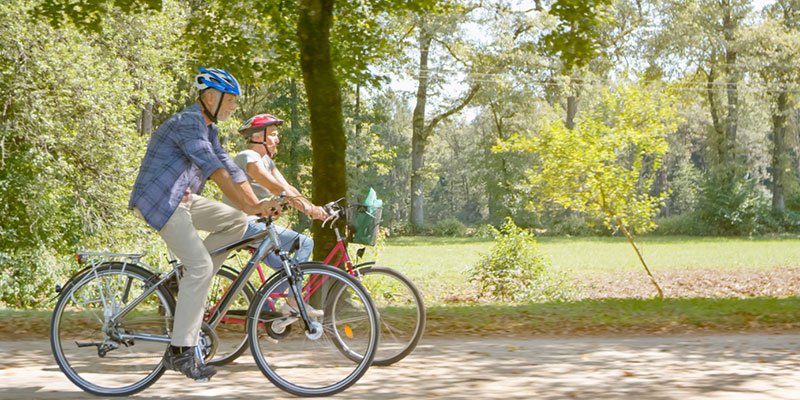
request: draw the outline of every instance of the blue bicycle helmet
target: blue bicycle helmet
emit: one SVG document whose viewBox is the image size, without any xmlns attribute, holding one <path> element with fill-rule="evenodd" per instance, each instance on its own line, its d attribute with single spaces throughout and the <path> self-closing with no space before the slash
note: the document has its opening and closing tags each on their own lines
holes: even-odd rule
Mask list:
<svg viewBox="0 0 800 400">
<path fill-rule="evenodd" d="M 228 93 L 238 96 L 241 94 L 239 85 L 236 79 L 229 73 L 223 69 L 211 68 L 207 69 L 202 67 L 198 67 L 200 74 L 197 75 L 195 79 L 195 83 L 198 89 L 202 91 L 208 88 L 213 88 L 223 93 Z"/>
</svg>

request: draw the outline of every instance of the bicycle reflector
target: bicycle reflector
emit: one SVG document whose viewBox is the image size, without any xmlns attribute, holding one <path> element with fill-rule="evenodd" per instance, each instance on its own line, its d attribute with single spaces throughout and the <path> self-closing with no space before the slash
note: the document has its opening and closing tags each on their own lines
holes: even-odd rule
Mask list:
<svg viewBox="0 0 800 400">
<path fill-rule="evenodd" d="M 343 329 L 346 336 L 350 339 L 354 338 L 353 337 L 353 332 L 351 327 L 349 324 L 345 324 Z"/>
</svg>

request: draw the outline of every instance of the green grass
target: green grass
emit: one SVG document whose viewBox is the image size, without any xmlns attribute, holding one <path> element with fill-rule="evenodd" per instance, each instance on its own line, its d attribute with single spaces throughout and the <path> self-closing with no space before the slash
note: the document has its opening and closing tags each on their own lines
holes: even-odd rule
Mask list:
<svg viewBox="0 0 800 400">
<path fill-rule="evenodd" d="M 800 326 L 800 297 L 784 298 L 713 299 L 701 298 L 654 300 L 656 299 L 631 299 L 591 300 L 572 302 L 517 305 L 493 304 L 471 305 L 436 305 L 428 307 L 426 336 L 458 336 L 469 335 L 490 336 L 643 334 L 665 334 L 714 332 L 796 331 Z M 50 315 L 50 311 L 36 311 L 0 310 L 0 339 L 25 340 L 47 338 Z"/>
<path fill-rule="evenodd" d="M 427 335 L 436 336 L 458 334 L 493 335 L 525 335 L 538 334 L 545 335 L 671 333 L 713 332 L 776 331 L 795 330 L 800 327 L 800 297 L 787 298 L 711 299 L 702 298 L 657 300 L 653 299 L 628 299 L 592 300 L 573 302 L 532 304 L 513 306 L 507 305 L 441 306 L 429 308 Z"/>
<path fill-rule="evenodd" d="M 643 237 L 636 241 L 648 265 L 655 271 L 681 269 L 715 269 L 722 270 L 735 269 L 762 270 L 780 267 L 791 267 L 800 265 L 800 238 L 708 238 L 686 237 Z M 540 238 L 541 249 L 552 258 L 555 267 L 572 271 L 579 274 L 609 273 L 642 269 L 641 265 L 629 243 L 623 238 Z"/>
<path fill-rule="evenodd" d="M 429 310 L 428 335 L 453 335 L 466 334 L 487 335 L 647 333 L 664 333 L 718 331 L 789 330 L 800 328 L 800 298 L 696 299 L 667 299 L 663 301 L 648 299 L 585 300 L 572 302 L 517 305 L 493 304 L 468 304 L 458 300 L 471 299 L 474 289 L 467 280 L 466 267 L 477 262 L 480 254 L 490 251 L 491 240 L 467 238 L 399 237 L 390 239 L 378 258 L 379 264 L 395 267 L 410 277 L 424 293 Z M 689 269 L 729 269 L 764 270 L 780 267 L 794 267 L 800 265 L 800 238 L 753 238 L 643 237 L 639 243 L 648 262 L 654 271 Z M 594 274 L 613 274 L 619 271 L 640 271 L 641 267 L 628 243 L 622 238 L 545 238 L 539 238 L 542 251 L 549 255 L 555 268 L 567 271 L 577 279 Z M 30 334 L 47 336 L 50 311 L 0 310 L 0 334 L 23 338 Z"/>
<path fill-rule="evenodd" d="M 714 238 L 649 236 L 640 238 L 637 243 L 652 271 L 692 269 L 736 270 L 766 270 L 779 267 L 791 267 L 800 266 L 800 238 Z M 492 243 L 491 239 L 418 237 L 390 238 L 378 258 L 379 264 L 394 267 L 408 275 L 422 289 L 427 301 L 434 303 L 445 303 L 467 297 L 475 291 L 468 281 L 467 268 L 477 263 L 480 257 L 491 249 Z M 642 271 L 641 266 L 630 244 L 623 238 L 612 237 L 592 238 L 561 238 L 544 237 L 538 238 L 541 250 L 550 257 L 554 268 L 565 272 L 575 279 L 598 274 L 611 274 L 624 271 Z"/>
</svg>

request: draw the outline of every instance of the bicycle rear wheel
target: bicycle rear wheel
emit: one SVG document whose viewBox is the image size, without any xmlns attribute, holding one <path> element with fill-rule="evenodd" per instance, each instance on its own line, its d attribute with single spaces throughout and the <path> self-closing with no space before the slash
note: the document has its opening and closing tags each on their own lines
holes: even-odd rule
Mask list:
<svg viewBox="0 0 800 400">
<path fill-rule="evenodd" d="M 357 278 L 368 291 L 378 311 L 380 324 L 380 343 L 372 365 L 386 366 L 400 361 L 413 351 L 419 342 L 424 332 L 426 320 L 426 311 L 421 294 L 411 281 L 403 274 L 391 268 L 379 266 L 367 266 L 356 269 Z M 359 358 L 363 356 L 341 347 L 347 356 Z M 336 307 L 339 303 L 338 299 L 332 297 L 331 307 Z"/>
<path fill-rule="evenodd" d="M 379 337 L 377 315 L 373 303 L 363 286 L 349 274 L 330 266 L 316 263 L 305 263 L 298 266 L 302 282 L 302 294 L 305 299 L 311 298 L 311 305 L 321 309 L 328 301 L 330 288 L 336 287 L 339 298 L 348 300 L 341 307 L 312 321 L 313 331 L 307 330 L 303 321 L 294 314 L 286 315 L 268 315 L 259 312 L 267 302 L 273 302 L 278 311 L 287 302 L 285 295 L 292 295 L 284 288 L 281 295 L 275 296 L 278 289 L 287 284 L 288 280 L 284 274 L 276 275 L 260 288 L 250 310 L 247 327 L 251 352 L 262 373 L 274 384 L 283 390 L 298 396 L 325 396 L 341 392 L 356 382 L 366 372 L 375 354 Z M 338 347 L 341 341 L 365 357 L 355 362 L 345 357 Z M 272 338 L 265 330 L 291 322 L 285 329 L 276 329 L 285 335 L 279 339 Z"/>
<path fill-rule="evenodd" d="M 210 360 L 206 360 L 209 365 L 219 366 L 229 364 L 240 356 L 247 349 L 246 322 L 247 313 L 252 299 L 255 295 L 255 289 L 249 281 L 236 296 L 220 322 L 215 328 L 218 341 L 216 352 Z M 210 317 L 211 312 L 218 306 L 222 297 L 231 287 L 239 272 L 231 267 L 223 265 L 213 279 L 206 304 L 205 317 Z"/>
<path fill-rule="evenodd" d="M 50 331 L 50 341 L 54 357 L 59 367 L 71 381 L 86 392 L 103 396 L 125 396 L 137 393 L 152 385 L 165 371 L 162 358 L 168 343 L 174 308 L 174 299 L 165 287 L 160 287 L 133 306 L 132 310 L 114 324 L 108 319 L 138 298 L 159 279 L 150 272 L 137 265 L 118 262 L 109 262 L 74 278 L 73 283 L 63 289 L 54 310 Z M 148 340 L 129 338 L 133 335 L 151 335 Z"/>
</svg>

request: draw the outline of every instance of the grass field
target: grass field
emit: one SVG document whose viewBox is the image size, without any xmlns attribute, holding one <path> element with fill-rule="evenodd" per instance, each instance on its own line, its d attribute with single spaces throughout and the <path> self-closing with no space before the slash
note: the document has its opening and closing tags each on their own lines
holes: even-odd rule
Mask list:
<svg viewBox="0 0 800 400">
<path fill-rule="evenodd" d="M 779 267 L 800 267 L 800 238 L 709 238 L 687 237 L 643 237 L 637 243 L 652 271 L 656 273 L 660 271 L 690 269 L 735 270 L 766 270 Z M 440 302 L 449 299 L 456 300 L 472 290 L 468 281 L 467 267 L 477 263 L 480 257 L 491 249 L 492 241 L 487 239 L 412 237 L 389 238 L 387 245 L 378 255 L 378 263 L 400 269 L 422 287 L 429 301 Z M 642 271 L 641 266 L 630 244 L 623 238 L 555 238 L 539 238 L 540 250 L 550 257 L 554 269 L 564 271 L 571 277 L 578 280 L 590 275 L 609 274 L 628 271 Z"/>
<path fill-rule="evenodd" d="M 717 332 L 775 332 L 796 331 L 800 326 L 800 297 L 783 298 L 713 299 L 709 298 L 656 300 L 652 299 L 623 299 L 589 300 L 559 303 L 539 303 L 519 305 L 494 304 L 466 305 L 429 305 L 425 336 L 462 336 L 466 335 L 487 336 L 571 335 L 646 334 L 675 334 Z M 50 319 L 50 310 L 0 310 L 0 340 L 27 340 L 47 338 Z"/>
<path fill-rule="evenodd" d="M 410 277 L 424 294 L 428 308 L 428 326 L 426 335 L 542 335 L 632 333 L 667 333 L 774 330 L 778 331 L 797 330 L 800 326 L 800 297 L 702 298 L 669 298 L 662 301 L 650 298 L 627 298 L 515 305 L 498 303 L 478 304 L 469 302 L 475 290 L 468 280 L 466 268 L 476 263 L 481 254 L 490 251 L 492 242 L 484 239 L 455 238 L 402 237 L 390 239 L 377 258 L 379 264 L 395 267 Z M 723 238 L 651 237 L 640 240 L 640 247 L 654 272 L 687 269 L 764 271 L 776 268 L 800 266 L 800 238 Z M 632 271 L 642 272 L 630 245 L 622 238 L 539 238 L 541 250 L 550 257 L 554 268 L 565 271 L 575 280 Z M 46 337 L 50 310 L 26 311 L 0 309 L 0 338 Z"/>
</svg>

